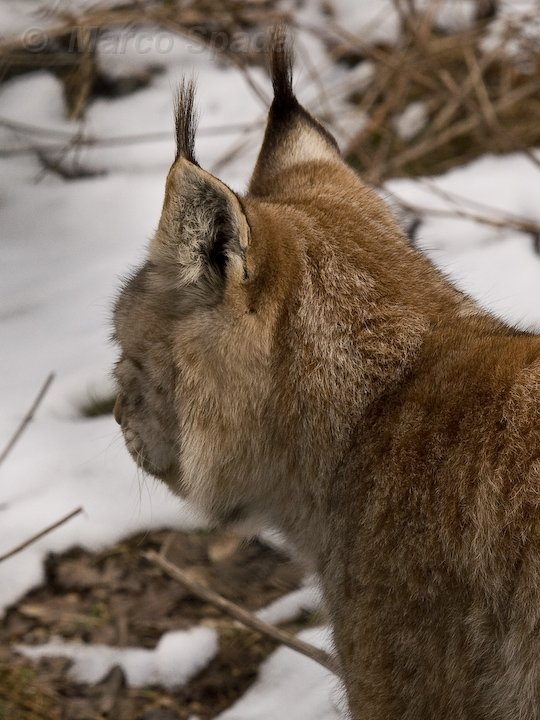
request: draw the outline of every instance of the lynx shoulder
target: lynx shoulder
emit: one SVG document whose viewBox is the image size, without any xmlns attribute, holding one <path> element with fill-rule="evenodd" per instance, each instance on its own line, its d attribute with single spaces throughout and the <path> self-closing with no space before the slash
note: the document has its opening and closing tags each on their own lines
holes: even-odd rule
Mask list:
<svg viewBox="0 0 540 720">
<path fill-rule="evenodd" d="M 537 337 L 513 330 L 480 310 L 409 245 L 383 201 L 345 164 L 332 137 L 298 102 L 292 90 L 290 51 L 278 32 L 272 50 L 273 101 L 260 154 L 246 195 L 240 196 L 198 165 L 194 151 L 193 86 L 184 84 L 177 103 L 177 153 L 166 181 L 163 211 L 145 263 L 124 285 L 115 308 L 115 336 L 121 350 L 116 369 L 119 391 L 115 413 L 136 462 L 204 511 L 215 524 L 250 520 L 280 528 L 320 577 L 333 625 L 335 646 L 354 720 L 531 720 L 540 718 L 540 343 Z"/>
</svg>

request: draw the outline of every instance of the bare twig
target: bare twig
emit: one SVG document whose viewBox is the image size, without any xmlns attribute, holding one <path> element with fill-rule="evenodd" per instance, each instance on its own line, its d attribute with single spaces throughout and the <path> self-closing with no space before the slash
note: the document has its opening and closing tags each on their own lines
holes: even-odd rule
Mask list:
<svg viewBox="0 0 540 720">
<path fill-rule="evenodd" d="M 96 177 L 104 174 L 103 171 L 86 168 L 78 164 L 66 164 L 63 157 L 57 158 L 48 153 L 36 149 L 36 154 L 42 167 L 39 179 L 48 172 L 56 175 L 65 180 L 70 180 Z M 64 151 L 63 156 L 67 153 Z"/>
<path fill-rule="evenodd" d="M 161 555 L 153 551 L 142 553 L 147 560 L 156 565 L 170 577 L 180 583 L 196 596 L 213 605 L 244 625 L 310 658 L 332 672 L 337 674 L 337 664 L 327 652 L 301 640 L 293 635 L 261 620 L 257 616 L 223 597 L 192 578 L 184 571 Z"/>
<path fill-rule="evenodd" d="M 389 164 L 390 170 L 397 170 L 404 165 L 430 153 L 441 146 L 476 129 L 482 121 L 482 115 L 475 115 L 467 118 L 450 126 L 436 137 L 427 139 L 426 141 L 405 150 L 394 158 Z M 536 80 L 518 87 L 492 106 L 495 112 L 501 112 L 513 106 L 529 97 L 538 91 L 538 85 Z"/>
<path fill-rule="evenodd" d="M 129 135 L 107 136 L 99 136 L 51 130 L 46 128 L 8 121 L 0 117 L 0 127 L 6 127 L 24 136 L 41 135 L 45 138 L 56 138 L 65 139 L 65 143 L 44 142 L 16 147 L 0 147 L 0 157 L 9 157 L 21 155 L 40 153 L 62 152 L 67 146 L 88 147 L 106 147 L 141 144 L 168 141 L 172 141 L 172 131 L 159 131 Z M 264 118 L 250 123 L 240 123 L 209 126 L 198 129 L 198 136 L 208 136 L 232 134 L 250 131 L 263 126 Z"/>
<path fill-rule="evenodd" d="M 38 408 L 46 394 L 54 378 L 54 373 L 51 373 L 46 379 L 30 408 L 20 423 L 15 432 L 5 447 L 0 454 L 0 465 L 4 461 L 15 445 L 33 418 Z"/>
<path fill-rule="evenodd" d="M 415 182 L 428 188 L 430 192 L 439 197 L 450 206 L 446 208 L 432 208 L 405 201 L 386 187 L 385 191 L 403 210 L 419 215 L 448 218 L 459 218 L 486 225 L 499 229 L 513 229 L 531 235 L 540 235 L 540 224 L 534 221 L 511 213 L 505 212 L 485 204 L 443 189 L 439 187 L 434 183 L 424 178 L 419 178 Z"/>
<path fill-rule="evenodd" d="M 540 158 L 536 156 L 534 152 L 528 148 L 523 148 L 521 151 L 528 160 L 538 168 L 540 169 Z"/>
<path fill-rule="evenodd" d="M 8 559 L 22 551 L 42 538 L 78 515 L 83 512 L 83 508 L 79 507 L 51 525 L 47 527 L 27 540 L 12 549 L 6 553 L 0 556 L 0 563 Z"/>
<path fill-rule="evenodd" d="M 171 138 L 172 134 L 171 130 L 156 131 L 129 135 L 101 136 L 75 134 L 69 130 L 63 130 L 25 123 L 0 117 L 0 126 L 25 135 L 41 135 L 62 140 L 72 140 L 75 135 L 79 138 L 78 142 L 86 145 L 105 144 L 116 145 L 167 139 Z M 264 123 L 264 117 L 262 119 L 250 122 L 243 122 L 204 126 L 197 129 L 198 135 L 219 135 L 256 128 Z"/>
<path fill-rule="evenodd" d="M 418 13 L 413 0 L 392 0 L 393 7 L 400 20 L 403 35 L 413 37 L 418 40 L 417 36 L 420 31 L 424 32 L 424 24 L 427 18 L 430 26 L 431 24 L 431 18 L 428 18 L 429 9 L 438 0 L 432 0 L 429 7 L 424 10 L 423 17 Z"/>
<path fill-rule="evenodd" d="M 83 28 L 78 34 L 78 41 L 80 46 L 81 58 L 77 74 L 77 85 L 74 101 L 73 99 L 70 115 L 70 119 L 79 120 L 84 114 L 90 98 L 96 67 L 95 51 L 92 48 L 92 30 L 88 28 Z"/>
<path fill-rule="evenodd" d="M 458 209 L 467 212 L 466 207 L 472 208 L 474 213 L 477 217 L 490 218 L 501 226 L 512 227 L 525 233 L 538 232 L 540 227 L 536 221 L 502 210 L 490 205 L 442 188 L 432 181 L 426 178 L 418 178 L 417 182 L 427 188 L 431 192 Z"/>
<path fill-rule="evenodd" d="M 499 126 L 499 122 L 487 89 L 485 83 L 484 72 L 474 52 L 469 48 L 464 48 L 464 55 L 469 71 L 469 76 L 474 86 L 478 101 L 478 104 L 484 117 L 486 125 L 490 130 L 496 130 Z"/>
<path fill-rule="evenodd" d="M 457 208 L 449 209 L 441 209 L 425 207 L 404 201 L 395 197 L 395 202 L 404 210 L 419 215 L 453 219 L 460 219 L 469 220 L 476 223 L 490 226 L 499 229 L 513 229 L 528 234 L 540 234 L 540 226 L 534 223 L 522 223 L 514 221 L 508 218 L 497 218 Z"/>
<path fill-rule="evenodd" d="M 197 32 L 197 28 L 206 24 L 208 20 L 207 14 L 192 8 L 170 8 L 165 4 L 132 7 L 122 5 L 106 8 L 97 6 L 76 14 L 58 16 L 58 25 L 47 28 L 44 34 L 48 41 L 68 36 L 82 41 L 84 58 L 84 43 L 89 34 L 99 29 L 99 33 L 128 28 L 132 30 L 152 26 L 178 33 L 203 45 L 207 45 L 228 63 L 236 67 L 243 75 L 247 84 L 266 107 L 268 103 L 267 95 L 250 74 L 246 66 L 235 53 L 226 48 L 211 45 L 201 33 Z M 8 57 L 10 53 L 27 49 L 27 36 L 23 34 L 0 40 L 0 56 Z M 211 19 L 232 30 L 229 16 L 218 9 Z M 259 12 L 250 13 L 247 9 L 241 20 L 257 22 L 269 17 L 262 18 Z M 287 13 L 276 13 L 274 19 L 287 19 Z M 74 110 L 79 111 L 79 102 Z"/>
<path fill-rule="evenodd" d="M 323 28 L 304 20 L 300 23 L 292 15 L 287 22 L 289 26 L 309 32 L 310 34 L 328 44 L 329 42 L 335 45 L 336 38 L 340 38 L 347 50 L 356 52 L 368 59 L 380 64 L 394 72 L 400 72 L 402 68 L 399 63 L 403 61 L 401 54 L 397 61 L 393 49 L 389 50 L 362 42 L 357 35 L 349 32 L 341 26 L 329 19 Z M 412 78 L 422 86 L 432 90 L 436 89 L 436 83 L 426 75 L 415 71 L 414 63 L 407 59 L 408 64 L 407 68 Z M 370 36 L 368 28 L 363 28 L 361 35 Z"/>
<path fill-rule="evenodd" d="M 443 69 L 439 71 L 439 76 L 444 86 L 450 90 L 452 96 L 432 122 L 432 129 L 438 131 L 448 125 L 459 109 L 463 105 L 474 88 L 474 78 L 470 75 L 466 77 L 464 81 L 457 83 L 454 81 L 448 70 Z M 496 59 L 496 53 L 492 52 L 485 55 L 479 63 L 480 72 L 482 76 L 494 62 Z"/>
<path fill-rule="evenodd" d="M 236 158 L 244 152 L 253 142 L 253 138 L 251 137 L 249 132 L 243 132 L 240 136 L 211 166 L 211 172 L 218 174 L 221 170 L 232 162 Z"/>
</svg>

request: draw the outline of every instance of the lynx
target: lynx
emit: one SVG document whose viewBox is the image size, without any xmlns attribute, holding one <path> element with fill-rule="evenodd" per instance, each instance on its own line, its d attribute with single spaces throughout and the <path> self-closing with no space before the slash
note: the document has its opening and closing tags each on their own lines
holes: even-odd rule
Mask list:
<svg viewBox="0 0 540 720">
<path fill-rule="evenodd" d="M 292 90 L 290 48 L 278 31 L 271 50 L 274 97 L 260 154 L 247 191 L 242 197 L 199 166 L 194 154 L 193 85 L 183 84 L 176 112 L 177 153 L 167 178 L 162 214 L 145 263 L 124 285 L 115 308 L 115 336 L 121 351 L 115 372 L 119 388 L 115 414 L 135 462 L 201 509 L 216 525 L 250 521 L 279 528 L 319 577 L 331 618 L 336 653 L 353 720 L 530 720 L 540 718 L 540 338 L 511 328 L 478 308 L 409 244 L 383 201 L 344 163 L 334 139 L 298 102 Z"/>
</svg>

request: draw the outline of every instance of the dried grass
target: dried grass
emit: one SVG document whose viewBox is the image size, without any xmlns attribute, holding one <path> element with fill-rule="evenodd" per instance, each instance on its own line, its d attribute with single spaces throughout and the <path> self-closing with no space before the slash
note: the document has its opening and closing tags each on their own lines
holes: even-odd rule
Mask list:
<svg viewBox="0 0 540 720">
<path fill-rule="evenodd" d="M 361 40 L 336 24 L 329 15 L 325 28 L 310 26 L 302 20 L 301 30 L 317 34 L 325 43 L 333 60 L 351 65 L 368 60 L 374 69 L 368 86 L 344 88 L 357 106 L 359 118 L 368 117 L 344 152 L 348 160 L 371 184 L 380 185 L 390 178 L 403 176 L 418 177 L 438 174 L 487 153 L 523 152 L 537 166 L 540 162 L 530 148 L 540 146 L 540 43 L 530 40 L 519 25 L 508 23 L 498 44 L 488 50 L 484 43 L 486 29 L 498 10 L 496 0 L 478 0 L 477 20 L 473 28 L 448 35 L 435 26 L 440 0 L 433 0 L 423 12 L 417 10 L 414 0 L 393 0 L 402 24 L 401 41 L 395 46 L 374 45 Z M 299 28 L 295 17 L 278 10 L 275 0 L 225 0 L 219 3 L 208 0 L 137 0 L 106 9 L 95 7 L 79 14 L 57 14 L 54 25 L 47 30 L 47 46 L 40 52 L 31 52 L 26 35 L 0 40 L 0 81 L 31 69 L 48 67 L 63 80 L 71 117 L 82 118 L 90 100 L 106 81 L 101 75 L 96 56 L 97 42 L 117 31 L 156 28 L 185 36 L 210 46 L 221 59 L 237 68 L 266 108 L 269 99 L 254 80 L 250 69 L 265 62 L 260 44 L 240 45 L 234 38 L 262 37 L 270 25 L 282 19 Z M 44 173 L 53 171 L 67 179 L 80 173 L 50 160 L 50 153 L 58 152 L 60 159 L 72 148 L 87 145 L 107 146 L 163 140 L 163 133 L 102 138 L 79 134 L 72 138 L 43 128 L 9 124 L 0 119 L 0 123 L 18 133 L 22 144 L 0 150 L 0 156 L 31 152 L 43 160 Z M 510 218 L 492 209 L 469 207 L 466 202 L 448 201 L 448 209 L 437 212 L 498 226 L 507 226 L 540 237 L 540 226 L 527 218 Z M 427 118 L 424 126 L 408 140 L 400 135 L 396 122 L 413 103 L 422 103 Z M 247 149 L 254 125 L 230 127 L 242 134 L 212 168 L 216 172 Z M 318 89 L 326 107 L 332 107 L 332 97 L 345 94 L 343 88 L 324 88 L 315 67 L 309 67 L 310 81 Z M 433 211 L 401 204 L 403 209 L 420 217 Z M 200 132 L 227 134 L 228 128 L 201 128 Z M 520 47 L 520 57 L 507 55 L 505 47 Z M 149 78 L 134 78 L 132 84 L 147 82 Z"/>
<path fill-rule="evenodd" d="M 46 68 L 52 71 L 63 81 L 70 114 L 74 120 L 82 117 L 93 91 L 103 80 L 97 60 L 96 45 L 112 32 L 123 29 L 132 31 L 151 28 L 170 31 L 210 45 L 222 59 L 238 68 L 246 77 L 253 90 L 266 103 L 268 99 L 248 74 L 247 67 L 262 61 L 262 53 L 256 48 L 233 42 L 240 33 L 246 39 L 250 30 L 265 28 L 279 20 L 287 20 L 287 13 L 275 11 L 273 0 L 223 0 L 219 4 L 208 0 L 192 0 L 188 3 L 179 3 L 166 0 L 143 0 L 130 3 L 122 3 L 105 9 L 97 5 L 79 13 L 58 12 L 53 15 L 54 23 L 35 36 L 26 32 L 0 41 L 0 82 L 30 70 Z"/>
<path fill-rule="evenodd" d="M 356 52 L 368 57 L 374 65 L 373 81 L 358 102 L 359 109 L 367 114 L 368 120 L 347 148 L 348 160 L 372 182 L 378 184 L 391 177 L 433 175 L 465 163 L 482 154 L 521 151 L 540 145 L 540 46 L 531 42 L 526 57 L 512 57 L 505 53 L 502 43 L 490 51 L 484 49 L 486 21 L 482 19 L 471 29 L 446 35 L 436 28 L 433 13 L 412 14 L 404 3 L 394 0 L 402 17 L 402 40 L 396 47 L 380 47 L 366 55 L 365 48 L 356 48 Z M 411 139 L 404 139 L 396 129 L 395 122 L 411 104 L 422 101 L 427 115 L 426 125 Z M 333 50 L 339 55 L 355 53 L 354 39 L 344 34 L 342 45 Z M 506 29 L 506 43 L 522 38 L 522 29 L 509 25 Z"/>
<path fill-rule="evenodd" d="M 8 662 L 0 661 L 0 720 L 61 720 L 60 699 L 57 693 L 37 678 L 35 671 L 22 663 L 13 664 L 12 660 Z"/>
</svg>

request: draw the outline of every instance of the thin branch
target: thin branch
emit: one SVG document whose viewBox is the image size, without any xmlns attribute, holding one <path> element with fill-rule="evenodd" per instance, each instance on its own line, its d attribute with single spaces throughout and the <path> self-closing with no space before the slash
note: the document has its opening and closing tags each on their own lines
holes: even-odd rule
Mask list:
<svg viewBox="0 0 540 720">
<path fill-rule="evenodd" d="M 430 192 L 447 202 L 455 208 L 463 212 L 467 212 L 466 205 L 474 209 L 478 212 L 469 211 L 469 215 L 474 215 L 481 218 L 486 222 L 490 219 L 502 226 L 512 227 L 520 231 L 528 233 L 536 233 L 540 231 L 540 226 L 536 221 L 522 217 L 506 211 L 502 211 L 497 208 L 485 203 L 474 200 L 449 190 L 445 190 L 432 181 L 426 178 L 417 178 L 416 182 L 428 188 Z"/>
<path fill-rule="evenodd" d="M 436 137 L 427 140 L 405 150 L 394 158 L 389 164 L 390 171 L 398 170 L 408 163 L 420 158 L 457 138 L 473 131 L 479 126 L 482 120 L 482 116 L 478 114 L 450 126 Z M 538 88 L 537 80 L 525 84 L 512 91 L 493 106 L 495 112 L 500 113 L 514 106 L 536 92 Z"/>
<path fill-rule="evenodd" d="M 437 85 L 433 79 L 422 73 L 417 71 L 417 60 L 413 57 L 407 57 L 406 53 L 400 52 L 397 58 L 393 48 L 388 50 L 381 47 L 362 43 L 358 36 L 349 32 L 341 26 L 329 19 L 324 28 L 302 21 L 302 23 L 295 22 L 293 17 L 287 22 L 291 26 L 305 30 L 324 42 L 335 42 L 337 37 L 343 40 L 344 46 L 347 50 L 356 52 L 395 73 L 401 72 L 404 62 L 407 62 L 407 69 L 411 77 L 423 87 L 432 91 L 437 91 Z M 369 32 L 363 27 L 362 34 L 369 38 Z"/>
<path fill-rule="evenodd" d="M 23 133 L 38 134 L 53 137 L 51 138 L 68 139 L 73 135 L 69 130 L 62 130 L 53 128 L 49 128 L 13 120 L 0 116 L 0 126 L 12 130 Z"/>
<path fill-rule="evenodd" d="M 395 198 L 395 202 L 404 210 L 416 214 L 428 216 L 452 219 L 462 219 L 493 227 L 499 229 L 506 229 L 511 228 L 527 234 L 539 234 L 540 227 L 534 224 L 527 226 L 521 225 L 508 220 L 493 218 L 469 211 L 456 208 L 454 209 L 440 209 L 424 207 Z"/>
<path fill-rule="evenodd" d="M 493 131 L 499 128 L 499 124 L 496 111 L 495 111 L 487 89 L 485 83 L 484 72 L 474 52 L 469 48 L 465 48 L 463 54 L 469 70 L 469 76 L 473 83 L 479 106 L 484 117 L 485 123 L 488 128 Z"/>
<path fill-rule="evenodd" d="M 69 130 L 63 130 L 45 127 L 8 119 L 0 116 L 0 126 L 24 134 L 34 134 L 48 136 L 52 138 L 67 140 L 72 140 L 74 136 L 80 137 L 80 142 L 84 144 L 119 144 L 168 139 L 172 138 L 172 130 L 158 131 L 128 135 L 106 136 L 97 136 L 74 133 Z M 260 126 L 264 123 L 264 117 L 259 120 L 248 122 L 243 122 L 204 126 L 197 129 L 197 134 L 210 135 L 218 135 L 251 129 Z"/>
<path fill-rule="evenodd" d="M 4 461 L 24 432 L 26 428 L 32 420 L 38 408 L 45 396 L 54 378 L 54 373 L 51 373 L 46 379 L 30 408 L 20 423 L 15 432 L 3 450 L 0 454 L 0 465 Z"/>
<path fill-rule="evenodd" d="M 225 61 L 239 70 L 250 88 L 266 107 L 269 103 L 266 94 L 250 74 L 248 69 L 235 53 L 211 45 L 196 31 L 197 27 L 205 23 L 208 18 L 202 13 L 187 7 L 179 14 L 179 9 L 162 6 L 132 8 L 123 6 L 109 8 L 91 8 L 76 15 L 71 15 L 62 19 L 59 15 L 59 24 L 44 30 L 44 36 L 49 41 L 76 33 L 78 38 L 99 28 L 100 33 L 117 29 L 136 29 L 153 25 L 163 29 L 178 33 L 216 51 Z M 18 50 L 26 50 L 28 37 L 24 33 L 0 41 L 0 57 Z M 250 19 L 254 22 L 261 19 L 260 13 L 245 13 L 241 19 L 247 23 Z M 275 19 L 287 19 L 287 13 L 276 13 Z M 218 15 L 212 18 L 216 21 L 220 19 L 226 22 L 227 18 Z"/>
<path fill-rule="evenodd" d="M 458 111 L 465 103 L 474 87 L 474 78 L 469 75 L 460 83 L 456 83 L 446 68 L 439 71 L 439 77 L 445 88 L 450 90 L 451 96 L 438 115 L 436 116 L 431 124 L 432 130 L 439 131 L 448 125 Z M 485 55 L 479 63 L 480 74 L 483 76 L 497 58 L 497 52 L 485 53 Z"/>
<path fill-rule="evenodd" d="M 51 130 L 21 123 L 13 123 L 0 117 L 0 127 L 5 127 L 23 135 L 37 135 L 42 134 L 45 138 L 50 135 L 51 139 L 59 138 L 79 147 L 105 147 L 125 145 L 131 145 L 167 141 L 172 141 L 172 131 L 159 131 L 129 135 L 107 136 L 102 137 L 90 135 Z M 251 122 L 210 126 L 198 128 L 198 136 L 209 136 L 231 134 L 250 131 L 263 126 L 265 120 L 261 119 Z M 42 144 L 13 147 L 0 147 L 0 157 L 7 157 L 44 152 L 52 152 L 61 151 L 65 148 L 66 144 L 42 142 Z"/>
<path fill-rule="evenodd" d="M 188 574 L 176 565 L 170 562 L 161 555 L 153 551 L 143 553 L 143 557 L 163 570 L 167 575 L 181 584 L 196 596 L 213 605 L 244 625 L 310 658 L 335 674 L 337 674 L 337 664 L 327 652 L 301 640 L 293 635 L 261 620 L 257 616 L 223 597 L 217 593 L 191 578 Z"/>
<path fill-rule="evenodd" d="M 250 143 L 253 144 L 253 138 L 249 138 L 249 133 L 244 132 L 212 165 L 211 168 L 211 172 L 217 175 L 221 170 L 232 162 L 236 158 L 242 154 L 249 147 Z"/>
<path fill-rule="evenodd" d="M 528 148 L 523 148 L 521 151 L 527 159 L 533 163 L 536 167 L 540 169 L 540 158 L 536 156 L 534 152 Z"/>
<path fill-rule="evenodd" d="M 0 556 L 0 563 L 8 559 L 22 551 L 42 538 L 78 515 L 83 512 L 83 508 L 79 507 L 62 518 L 25 541 L 6 553 Z"/>
</svg>

